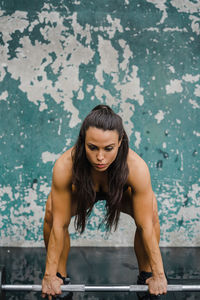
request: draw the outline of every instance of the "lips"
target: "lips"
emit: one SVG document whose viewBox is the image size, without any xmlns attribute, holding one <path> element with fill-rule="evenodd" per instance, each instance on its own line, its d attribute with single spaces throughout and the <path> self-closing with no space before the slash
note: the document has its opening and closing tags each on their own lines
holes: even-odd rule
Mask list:
<svg viewBox="0 0 200 300">
<path fill-rule="evenodd" d="M 95 166 L 98 168 L 103 168 L 107 166 L 104 164 L 96 164 Z"/>
</svg>

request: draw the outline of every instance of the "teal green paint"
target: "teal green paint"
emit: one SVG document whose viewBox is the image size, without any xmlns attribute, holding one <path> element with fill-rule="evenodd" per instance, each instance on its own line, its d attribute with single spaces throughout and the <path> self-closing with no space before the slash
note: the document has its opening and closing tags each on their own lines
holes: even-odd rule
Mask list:
<svg viewBox="0 0 200 300">
<path fill-rule="evenodd" d="M 108 103 L 107 91 L 112 99 L 112 106 L 116 112 L 123 113 L 127 106 L 133 114 L 124 118 L 124 122 L 130 129 L 130 146 L 148 163 L 152 177 L 152 184 L 159 201 L 162 241 L 169 244 L 173 243 L 171 233 L 184 234 L 183 240 L 200 245 L 199 236 L 199 179 L 199 97 L 200 81 L 199 70 L 200 66 L 199 27 L 200 4 L 196 12 L 189 12 L 192 1 L 188 6 L 188 13 L 176 8 L 172 1 L 165 1 L 166 18 L 161 22 L 164 12 L 148 1 L 87 1 L 36 1 L 32 3 L 21 1 L 0 1 L 1 14 L 0 21 L 6 17 L 10 18 L 9 26 L 0 27 L 0 96 L 7 92 L 6 98 L 0 101 L 0 172 L 2 176 L 0 180 L 1 214 L 3 244 L 5 235 L 11 240 L 20 239 L 25 229 L 24 240 L 28 242 L 32 240 L 42 240 L 42 222 L 47 192 L 44 186 L 50 189 L 52 170 L 55 161 L 44 162 L 42 156 L 46 152 L 60 154 L 74 144 L 80 127 L 80 122 L 94 106 L 101 102 Z M 123 86 L 130 82 L 134 84 L 132 67 L 138 68 L 136 79 L 140 79 L 135 94 L 129 95 L 123 100 Z M 106 69 L 99 49 L 100 39 L 111 42 L 112 52 L 107 52 L 110 71 Z M 97 229 L 101 215 L 93 213 L 88 223 L 88 227 L 91 232 Z M 133 55 L 128 57 L 125 69 L 120 65 L 124 62 L 125 50 L 121 43 L 122 39 Z M 167 93 L 167 88 L 173 80 L 178 80 L 180 90 Z M 159 122 L 154 118 L 160 110 L 164 113 L 164 118 Z M 32 191 L 34 199 L 26 204 L 25 197 Z M 141 141 L 137 149 L 135 132 L 140 133 Z M 21 66 L 25 70 L 30 67 L 26 78 L 20 72 Z M 96 88 L 101 88 L 103 92 L 102 98 L 96 93 Z M 84 54 L 89 48 L 93 52 L 87 63 L 88 54 Z M 102 83 L 96 73 L 98 68 L 101 69 Z M 103 214 L 104 206 L 101 202 L 97 209 Z M 144 104 L 139 103 L 138 93 L 144 100 Z M 26 229 L 28 223 L 21 220 L 30 220 L 31 227 Z M 38 100 L 33 94 L 42 91 Z M 5 192 L 5 187 L 10 187 L 11 194 Z M 105 232 L 105 227 L 100 227 L 100 234 Z M 192 22 L 197 18 L 195 31 Z M 119 21 L 118 25 L 111 25 L 115 20 Z M 76 15 L 78 26 L 73 24 Z M 10 213 L 13 207 L 16 218 Z M 50 14 L 58 13 L 59 19 Z M 186 79 L 187 73 L 194 79 Z M 11 229 L 10 224 L 15 225 L 17 229 Z M 73 233 L 72 239 L 76 239 L 78 235 Z M 115 53 L 117 64 L 113 63 Z M 22 87 L 27 78 L 26 88 Z M 36 52 L 38 59 L 33 59 Z M 76 125 L 70 125 L 74 120 Z"/>
</svg>

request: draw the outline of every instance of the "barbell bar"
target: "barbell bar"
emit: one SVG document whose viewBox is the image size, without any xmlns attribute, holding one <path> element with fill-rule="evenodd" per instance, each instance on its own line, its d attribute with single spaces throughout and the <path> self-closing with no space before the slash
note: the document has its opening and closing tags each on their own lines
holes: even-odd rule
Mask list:
<svg viewBox="0 0 200 300">
<path fill-rule="evenodd" d="M 69 284 L 67 285 L 62 285 L 61 287 L 61 291 L 80 292 L 144 292 L 148 291 L 148 286 L 146 285 L 93 285 L 73 284 Z M 7 291 L 28 291 L 41 292 L 42 290 L 42 286 L 40 285 L 20 285 L 18 284 L 14 285 L 10 284 L 6 284 L 5 279 L 5 267 L 0 267 L 0 296 L 4 294 Z M 172 292 L 200 292 L 200 285 L 184 285 L 178 284 L 180 285 L 168 285 L 167 287 L 167 291 Z"/>
<path fill-rule="evenodd" d="M 148 286 L 146 285 L 85 285 L 73 284 L 69 284 L 67 285 L 62 285 L 61 287 L 61 291 L 82 292 L 144 292 L 148 291 Z M 42 286 L 40 285 L 11 285 L 4 284 L 0 287 L 4 291 L 28 291 L 41 292 L 42 290 Z M 172 292 L 195 292 L 199 291 L 200 293 L 200 285 L 168 285 L 167 287 L 167 291 Z"/>
</svg>

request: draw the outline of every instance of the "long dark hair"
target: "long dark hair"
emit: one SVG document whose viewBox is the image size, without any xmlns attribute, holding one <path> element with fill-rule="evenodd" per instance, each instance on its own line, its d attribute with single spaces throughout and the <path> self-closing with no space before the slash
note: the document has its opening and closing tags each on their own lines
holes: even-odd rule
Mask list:
<svg viewBox="0 0 200 300">
<path fill-rule="evenodd" d="M 78 232 L 83 233 L 86 225 L 86 221 L 92 210 L 95 201 L 96 193 L 93 186 L 91 175 L 91 166 L 86 156 L 85 143 L 86 132 L 89 127 L 95 127 L 104 130 L 116 130 L 119 135 L 119 140 L 121 144 L 118 150 L 117 156 L 113 163 L 108 167 L 108 198 L 106 202 L 106 215 L 104 220 L 106 223 L 107 230 L 111 230 L 112 226 L 116 229 L 118 224 L 121 206 L 121 202 L 123 193 L 123 188 L 126 183 L 128 174 L 127 158 L 129 146 L 127 134 L 124 129 L 121 117 L 115 113 L 108 105 L 98 105 L 90 112 L 83 122 L 79 134 L 77 141 L 72 152 L 73 166 L 73 182 L 74 183 L 78 201 L 77 214 L 75 218 L 75 227 Z"/>
</svg>

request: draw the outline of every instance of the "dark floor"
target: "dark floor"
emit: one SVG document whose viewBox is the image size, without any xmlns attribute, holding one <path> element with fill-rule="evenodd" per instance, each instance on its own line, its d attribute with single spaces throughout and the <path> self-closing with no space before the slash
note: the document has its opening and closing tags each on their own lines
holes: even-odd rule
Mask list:
<svg viewBox="0 0 200 300">
<path fill-rule="evenodd" d="M 136 283 L 138 272 L 136 258 L 132 248 L 113 248 L 75 247 L 70 249 L 70 254 L 68 262 L 68 271 L 70 275 L 72 284 L 83 284 L 87 285 L 91 284 L 102 285 L 116 284 L 129 285 Z M 0 265 L 6 266 L 6 284 L 23 284 L 40 284 L 43 276 L 45 264 L 45 252 L 44 248 L 0 248 Z M 196 284 L 200 285 L 200 248 L 161 248 L 166 274 L 171 284 Z M 89 299 L 90 300 L 119 300 L 123 299 L 132 300 L 137 299 L 136 293 L 104 293 L 74 293 L 73 300 Z M 177 292 L 175 293 L 169 293 L 165 296 L 163 296 L 159 299 L 178 300 L 182 299 L 195 300 L 200 299 L 200 292 L 187 293 Z M 16 293 L 6 292 L 6 300 L 20 299 L 31 300 L 42 299 L 40 293 L 30 293 L 18 292 Z"/>
</svg>

